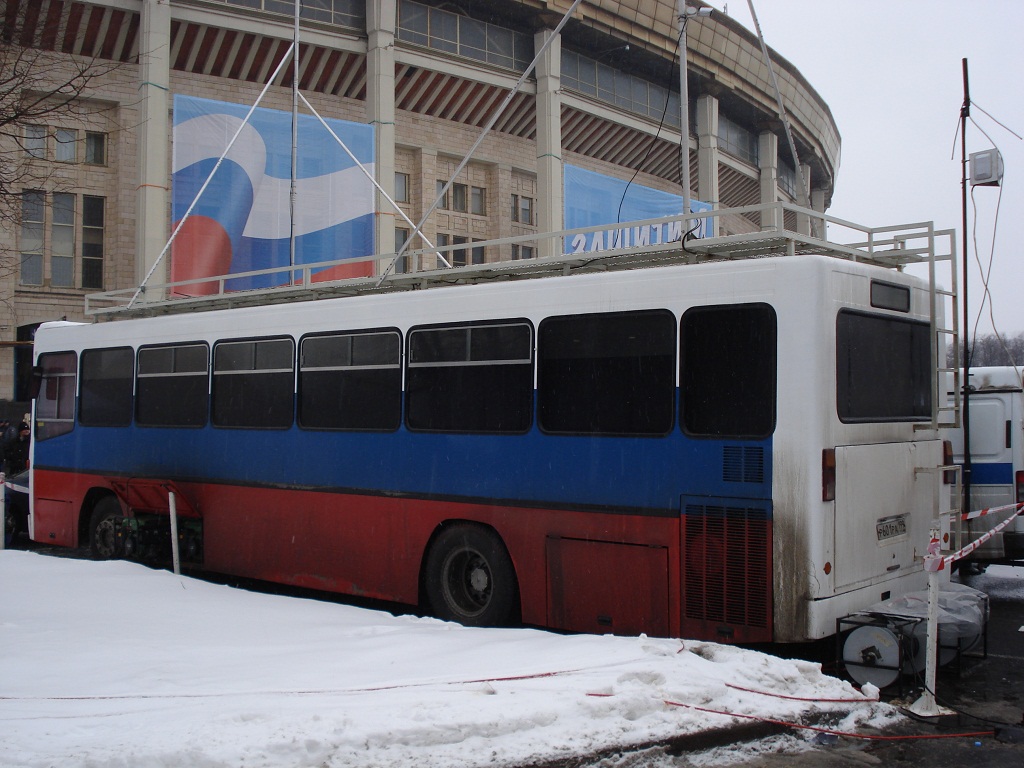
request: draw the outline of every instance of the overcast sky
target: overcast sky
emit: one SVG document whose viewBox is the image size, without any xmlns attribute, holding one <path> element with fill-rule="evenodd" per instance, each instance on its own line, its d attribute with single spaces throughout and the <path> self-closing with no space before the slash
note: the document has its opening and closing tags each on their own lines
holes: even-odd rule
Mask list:
<svg viewBox="0 0 1024 768">
<path fill-rule="evenodd" d="M 798 68 L 831 108 L 842 138 L 842 156 L 830 214 L 869 226 L 932 220 L 939 229 L 956 228 L 958 259 L 962 261 L 960 145 L 957 130 L 963 100 L 962 58 L 968 60 L 971 118 L 967 130 L 967 154 L 996 146 L 1002 154 L 1005 168 L 990 284 L 997 330 L 1013 336 L 1024 332 L 1024 142 L 999 126 L 992 117 L 1024 137 L 1024 2 L 1020 0 L 892 0 L 884 4 L 850 0 L 752 0 L 766 43 Z M 968 286 L 972 332 L 984 292 L 975 254 L 988 266 L 1000 188 L 975 188 L 976 214 L 968 195 L 968 229 L 977 228 L 977 249 L 970 239 Z M 747 0 L 712 0 L 711 4 L 755 32 Z M 977 333 L 993 332 L 986 305 Z"/>
</svg>

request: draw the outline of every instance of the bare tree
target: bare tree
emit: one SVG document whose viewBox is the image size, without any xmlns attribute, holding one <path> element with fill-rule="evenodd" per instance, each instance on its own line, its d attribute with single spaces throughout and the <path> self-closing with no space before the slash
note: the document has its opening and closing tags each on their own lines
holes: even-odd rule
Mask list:
<svg viewBox="0 0 1024 768">
<path fill-rule="evenodd" d="M 1014 336 L 998 336 L 993 333 L 975 337 L 969 344 L 970 356 L 970 363 L 971 367 L 1014 365 L 1024 365 L 1024 334 L 1018 334 Z M 947 364 L 959 365 L 963 362 L 962 347 L 954 351 L 951 346 L 947 351 Z"/>
<path fill-rule="evenodd" d="M 21 221 L 23 194 L 24 190 L 60 187 L 60 179 L 46 159 L 45 148 L 53 136 L 54 125 L 75 124 L 80 117 L 81 101 L 98 80 L 122 66 L 120 62 L 57 54 L 32 44 L 48 37 L 44 21 L 42 29 L 29 30 L 24 27 L 24 13 L 18 10 L 20 0 L 0 0 L 0 230 L 17 233 Z M 8 255 L 0 251 L 3 267 L 12 268 Z"/>
</svg>

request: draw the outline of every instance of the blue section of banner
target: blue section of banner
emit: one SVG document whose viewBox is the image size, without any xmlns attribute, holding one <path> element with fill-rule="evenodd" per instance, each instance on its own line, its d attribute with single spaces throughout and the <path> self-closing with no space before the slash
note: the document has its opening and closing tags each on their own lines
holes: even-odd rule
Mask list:
<svg viewBox="0 0 1024 768">
<path fill-rule="evenodd" d="M 657 244 L 681 239 L 681 227 L 680 223 L 650 227 L 624 227 L 620 225 L 641 220 L 681 215 L 683 203 L 681 196 L 612 177 L 567 164 L 563 168 L 565 211 L 565 228 L 573 229 L 607 225 L 609 230 L 579 235 L 566 241 L 565 252 L 581 253 L 636 245 Z M 691 199 L 691 212 L 712 210 L 711 204 Z M 694 236 L 703 237 L 707 235 L 707 219 L 702 219 Z"/>
</svg>

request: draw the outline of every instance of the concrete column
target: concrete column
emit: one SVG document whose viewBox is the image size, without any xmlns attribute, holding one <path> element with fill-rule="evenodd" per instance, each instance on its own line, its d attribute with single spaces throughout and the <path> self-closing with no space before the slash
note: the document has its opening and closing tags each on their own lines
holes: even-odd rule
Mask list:
<svg viewBox="0 0 1024 768">
<path fill-rule="evenodd" d="M 826 209 L 825 205 L 826 195 L 826 190 L 819 188 L 815 190 L 812 186 L 811 195 L 811 208 L 819 212 L 824 213 Z M 823 219 L 815 219 L 812 223 L 812 232 L 814 236 L 820 239 L 827 239 L 827 222 Z"/>
<path fill-rule="evenodd" d="M 811 218 L 805 214 L 797 214 L 797 232 L 806 235 L 811 235 Z M 811 167 L 806 164 L 801 164 L 800 168 L 806 188 L 810 189 L 812 184 Z M 803 199 L 803 194 L 801 190 L 800 179 L 796 179 L 798 204 L 804 207 L 810 207 L 810 200 Z"/>
<path fill-rule="evenodd" d="M 141 282 L 155 265 L 169 238 L 168 205 L 170 174 L 168 159 L 170 117 L 169 62 L 171 10 L 169 0 L 143 0 L 141 7 L 141 20 L 139 46 L 139 72 L 138 185 L 136 193 L 136 281 Z M 167 283 L 170 258 L 168 253 L 150 279 L 151 284 Z M 139 301 L 163 299 L 162 295 L 150 294 L 140 296 Z"/>
<path fill-rule="evenodd" d="M 489 210 L 491 219 L 497 223 L 498 237 L 502 237 L 517 234 L 513 229 L 513 223 L 511 217 L 512 173 L 512 166 L 506 163 L 499 163 L 495 169 L 495 200 Z M 499 260 L 506 261 L 511 260 L 512 244 L 505 244 L 499 248 Z"/>
<path fill-rule="evenodd" d="M 395 169 L 395 52 L 396 0 L 366 0 L 367 48 L 367 117 L 375 132 L 375 178 L 382 188 L 393 198 Z M 395 249 L 394 231 L 397 213 L 384 196 L 378 192 L 376 196 L 375 239 L 377 253 L 392 253 Z"/>
<path fill-rule="evenodd" d="M 537 223 L 539 232 L 545 233 L 562 230 L 564 226 L 564 215 L 561 120 L 560 77 L 560 38 L 555 37 L 539 61 L 536 70 L 537 87 L 536 102 L 537 148 Z M 538 256 L 555 256 L 560 254 L 561 242 L 546 237 L 538 242 Z M 542 30 L 535 34 L 535 46 L 539 50 L 553 33 L 552 30 Z"/>
<path fill-rule="evenodd" d="M 778 201 L 778 138 L 774 133 L 767 131 L 759 135 L 760 198 L 760 204 L 770 204 Z M 783 225 L 782 216 L 773 212 L 764 212 L 762 216 L 761 226 L 762 230 L 771 229 L 781 229 Z"/>
<path fill-rule="evenodd" d="M 413 215 L 409 217 L 417 222 L 436 198 L 436 185 L 439 178 L 437 169 L 438 159 L 437 149 L 423 148 L 418 151 L 420 187 L 417 195 L 418 199 L 413 201 Z M 437 223 L 438 215 L 436 211 L 425 223 L 421 231 L 424 236 L 432 243 L 437 244 Z M 442 265 L 435 256 L 424 255 L 421 262 L 410 268 L 410 271 L 416 271 L 433 269 Z M 425 243 L 418 237 L 414 242 L 412 247 L 418 249 L 426 247 Z"/>
<path fill-rule="evenodd" d="M 703 94 L 697 98 L 696 105 L 698 175 L 697 184 L 697 198 L 701 201 L 712 204 L 715 209 L 719 208 L 719 151 L 718 140 L 719 118 L 719 100 L 710 94 Z M 715 237 L 719 235 L 718 217 L 709 220 L 708 237 Z"/>
</svg>

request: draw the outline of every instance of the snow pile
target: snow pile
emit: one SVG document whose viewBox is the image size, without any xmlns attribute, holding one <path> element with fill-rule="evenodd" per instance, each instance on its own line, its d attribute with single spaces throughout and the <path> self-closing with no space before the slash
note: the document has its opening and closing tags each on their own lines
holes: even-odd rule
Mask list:
<svg viewBox="0 0 1024 768">
<path fill-rule="evenodd" d="M 0 553 L 0 757 L 4 766 L 245 766 L 249 768 L 404 765 L 430 766 L 521 765 L 639 744 L 748 722 L 706 710 L 793 721 L 809 713 L 847 713 L 844 728 L 892 719 L 892 708 L 868 700 L 846 683 L 822 674 L 818 665 L 707 643 L 642 637 L 563 636 L 531 629 L 487 630 L 309 600 L 252 593 L 123 562 L 88 562 L 7 550 Z M 762 692 L 814 700 L 843 699 L 827 704 L 771 696 Z"/>
</svg>

